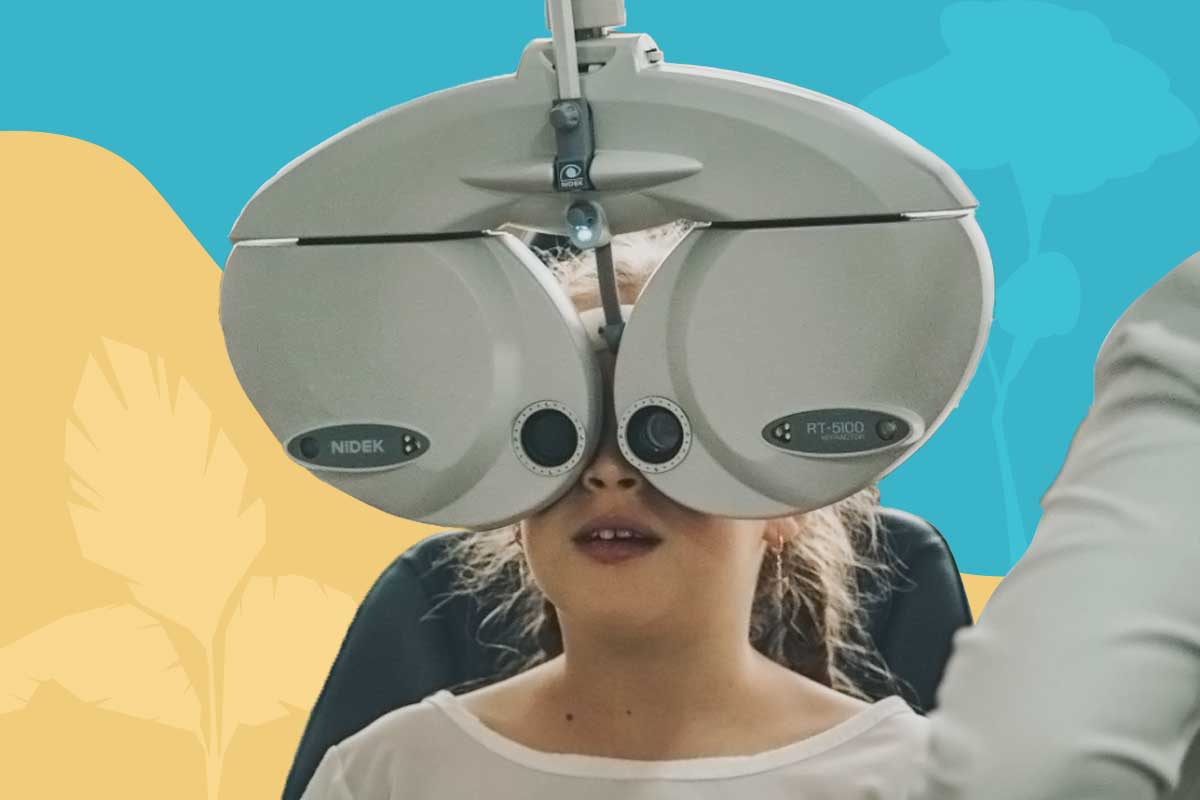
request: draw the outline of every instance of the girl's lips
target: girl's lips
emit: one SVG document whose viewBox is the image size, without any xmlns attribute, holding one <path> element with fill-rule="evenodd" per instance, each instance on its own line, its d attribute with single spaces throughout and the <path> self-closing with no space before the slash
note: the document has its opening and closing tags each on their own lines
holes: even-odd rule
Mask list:
<svg viewBox="0 0 1200 800">
<path fill-rule="evenodd" d="M 575 546 L 588 557 L 605 564 L 615 564 L 646 555 L 655 549 L 661 544 L 661 540 L 633 539 L 590 539 L 576 541 Z"/>
<path fill-rule="evenodd" d="M 655 539 L 662 539 L 650 527 L 633 516 L 618 514 L 605 514 L 594 518 L 579 528 L 573 538 L 577 540 L 585 538 L 594 531 L 604 529 L 611 529 L 618 530 L 622 529 L 636 531 L 644 537 Z"/>
</svg>

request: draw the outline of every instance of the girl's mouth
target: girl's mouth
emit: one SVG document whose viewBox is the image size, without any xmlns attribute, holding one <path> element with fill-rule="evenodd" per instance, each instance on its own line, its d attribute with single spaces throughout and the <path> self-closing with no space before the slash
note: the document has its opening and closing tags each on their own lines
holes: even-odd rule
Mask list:
<svg viewBox="0 0 1200 800">
<path fill-rule="evenodd" d="M 602 563 L 611 564 L 621 562 L 648 554 L 661 544 L 661 539 L 641 536 L 628 535 L 629 531 L 613 531 L 597 531 L 594 535 L 575 538 L 575 546 L 587 556 Z"/>
</svg>

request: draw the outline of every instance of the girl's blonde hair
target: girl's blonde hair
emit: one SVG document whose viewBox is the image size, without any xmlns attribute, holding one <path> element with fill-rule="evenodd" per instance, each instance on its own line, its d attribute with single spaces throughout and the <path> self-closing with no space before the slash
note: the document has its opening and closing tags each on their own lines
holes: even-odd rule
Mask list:
<svg viewBox="0 0 1200 800">
<path fill-rule="evenodd" d="M 750 641 L 760 652 L 797 672 L 834 689 L 867 700 L 899 690 L 899 683 L 882 662 L 865 629 L 866 605 L 877 598 L 864 594 L 863 584 L 885 585 L 893 569 L 879 533 L 879 490 L 874 484 L 836 503 L 795 517 L 801 529 L 781 550 L 782 581 L 777 580 L 776 555 L 769 549 L 758 577 L 751 616 Z M 561 654 L 563 645 L 555 609 L 534 581 L 517 538 L 520 524 L 460 536 L 443 557 L 458 567 L 451 595 L 465 594 L 495 602 L 480 624 L 479 635 L 492 623 L 505 622 L 510 639 L 515 629 L 518 646 L 489 642 L 477 635 L 479 643 L 502 649 L 501 673 L 483 680 L 488 683 L 515 674 Z M 614 237 L 612 242 L 614 269 L 620 303 L 631 304 L 669 251 L 695 226 L 682 220 L 660 227 Z M 590 296 L 600 305 L 594 252 L 537 251 L 573 301 Z M 868 679 L 873 691 L 869 691 L 855 676 Z"/>
</svg>

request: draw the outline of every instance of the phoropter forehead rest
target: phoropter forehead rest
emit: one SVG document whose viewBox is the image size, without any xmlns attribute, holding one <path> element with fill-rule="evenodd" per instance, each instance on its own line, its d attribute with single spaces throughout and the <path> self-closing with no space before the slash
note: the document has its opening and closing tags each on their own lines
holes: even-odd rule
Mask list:
<svg viewBox="0 0 1200 800">
<path fill-rule="evenodd" d="M 614 234 L 647 228 L 682 218 L 718 222 L 896 216 L 907 213 L 969 209 L 978 203 L 949 166 L 911 139 L 858 108 L 793 85 L 743 73 L 649 60 L 658 47 L 647 34 L 615 34 L 578 43 L 580 65 L 603 65 L 579 77 L 594 114 L 596 152 L 590 175 L 598 190 L 587 195 L 603 204 Z M 506 223 L 553 232 L 566 232 L 562 214 L 570 198 L 552 190 L 556 134 L 547 117 L 555 82 L 552 40 L 536 39 L 526 47 L 516 73 L 474 82 L 418 98 L 375 115 L 325 141 L 286 166 L 252 197 L 232 229 L 231 240 L 422 235 L 495 229 Z"/>
</svg>

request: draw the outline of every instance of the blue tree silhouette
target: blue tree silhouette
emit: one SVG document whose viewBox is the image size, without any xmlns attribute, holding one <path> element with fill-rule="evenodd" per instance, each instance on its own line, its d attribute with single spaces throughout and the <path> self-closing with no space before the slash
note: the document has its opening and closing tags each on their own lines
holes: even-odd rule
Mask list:
<svg viewBox="0 0 1200 800">
<path fill-rule="evenodd" d="M 1095 15 L 1038 2 L 1007 0 L 1000 2 L 962 2 L 946 7 L 941 18 L 942 35 L 950 53 L 929 68 L 890 83 L 869 94 L 860 105 L 918 139 L 960 171 L 1010 167 L 1024 207 L 1028 245 L 1027 258 L 997 291 L 997 323 L 1013 340 L 1002 375 L 989 345 L 984 357 L 997 390 L 991 425 L 1002 475 L 1010 565 L 1024 552 L 1029 540 L 1023 526 L 1003 422 L 1009 388 L 1040 339 L 1073 331 L 1079 317 L 1080 277 L 1067 255 L 1040 252 L 1042 228 L 1053 197 L 1091 192 L 1107 181 L 1143 172 L 1159 157 L 1188 147 L 1199 137 L 1196 116 L 1170 91 L 1165 73 L 1143 55 L 1113 41 L 1106 26 Z"/>
</svg>

